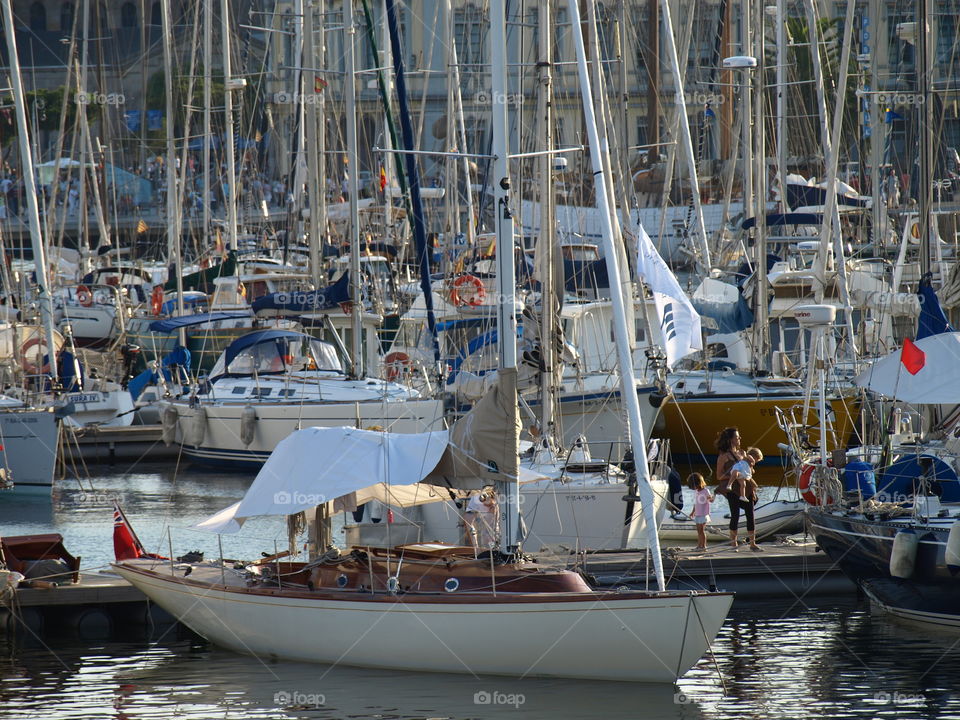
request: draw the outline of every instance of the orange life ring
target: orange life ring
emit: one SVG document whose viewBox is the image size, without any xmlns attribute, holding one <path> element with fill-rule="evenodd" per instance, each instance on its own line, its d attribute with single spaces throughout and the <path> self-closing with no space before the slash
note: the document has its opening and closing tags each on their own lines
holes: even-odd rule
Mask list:
<svg viewBox="0 0 960 720">
<path fill-rule="evenodd" d="M 27 359 L 27 352 L 35 346 L 39 346 L 45 349 L 49 358 L 49 351 L 44 340 L 38 337 L 32 337 L 23 344 L 20 349 L 20 363 L 25 373 L 29 375 L 46 374 L 50 371 L 49 361 L 38 369 L 37 365 Z M 40 351 L 40 358 L 43 359 L 43 351 Z"/>
<path fill-rule="evenodd" d="M 486 297 L 486 289 L 481 279 L 475 276 L 469 274 L 458 277 L 453 283 L 450 293 L 450 297 L 451 303 L 455 306 L 469 305 L 470 306 L 477 306 L 482 305 Z M 468 298 L 462 298 L 460 294 L 460 289 L 470 284 L 474 288 Z"/>
<path fill-rule="evenodd" d="M 161 313 L 164 300 L 164 290 L 162 285 L 155 285 L 151 294 L 151 308 L 154 315 L 158 317 Z"/>
<path fill-rule="evenodd" d="M 86 307 L 92 306 L 94 299 L 91 290 L 85 285 L 79 285 L 76 289 L 75 294 L 77 301 L 81 306 Z"/>
<path fill-rule="evenodd" d="M 393 352 L 384 357 L 384 364 L 386 371 L 386 376 L 388 381 L 395 381 L 401 374 L 409 369 L 411 365 L 411 359 L 405 352 Z"/>
<path fill-rule="evenodd" d="M 818 464 L 806 462 L 801 465 L 800 472 L 798 478 L 798 487 L 803 498 L 808 504 L 816 506 L 821 504 L 819 494 L 819 489 L 813 479 L 814 471 Z M 827 503 L 831 504 L 835 501 L 831 496 L 827 496 Z M 832 467 L 832 461 L 828 459 L 827 463 L 828 467 Z"/>
</svg>

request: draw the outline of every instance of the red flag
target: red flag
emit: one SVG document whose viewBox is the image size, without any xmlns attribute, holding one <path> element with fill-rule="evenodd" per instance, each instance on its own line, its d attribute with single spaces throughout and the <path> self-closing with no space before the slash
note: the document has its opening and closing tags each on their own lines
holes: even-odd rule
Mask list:
<svg viewBox="0 0 960 720">
<path fill-rule="evenodd" d="M 915 375 L 925 366 L 925 353 L 917 347 L 915 343 L 908 338 L 905 337 L 901 351 L 901 362 L 911 375 Z"/>
<path fill-rule="evenodd" d="M 387 184 L 387 178 L 385 168 L 381 166 L 380 171 L 380 175 L 379 179 L 380 191 L 383 192 Z"/>
<path fill-rule="evenodd" d="M 115 554 L 115 559 L 118 561 L 143 557 L 157 559 L 169 559 L 162 556 L 145 552 L 143 546 L 119 505 L 115 500 L 114 505 L 114 527 L 113 538 Z"/>
</svg>

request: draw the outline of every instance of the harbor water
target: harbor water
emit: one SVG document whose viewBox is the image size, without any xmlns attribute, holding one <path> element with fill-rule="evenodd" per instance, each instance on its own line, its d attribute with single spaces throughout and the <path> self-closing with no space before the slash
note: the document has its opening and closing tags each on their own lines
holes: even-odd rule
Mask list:
<svg viewBox="0 0 960 720">
<path fill-rule="evenodd" d="M 674 686 L 425 674 L 294 663 L 246 657 L 216 648 L 175 625 L 116 629 L 111 637 L 93 641 L 67 634 L 33 637 L 24 632 L 0 637 L 0 718 L 237 718 L 597 718 L 697 718 L 741 720 L 748 718 L 960 718 L 960 636 L 898 624 L 853 595 L 764 602 L 737 600 L 712 652 Z M 196 549 L 217 557 L 217 537 L 191 530 L 190 525 L 239 499 L 249 484 L 249 475 L 183 471 L 143 466 L 130 473 L 110 472 L 83 481 L 63 480 L 56 485 L 52 499 L 0 497 L 0 532 L 8 535 L 59 531 L 71 553 L 83 556 L 83 569 L 95 572 L 112 560 L 112 500 L 118 497 L 148 550 L 179 554 Z M 222 536 L 225 556 L 249 558 L 287 545 L 285 524 L 272 520 L 251 521 L 238 536 Z M 583 660 L 571 656 L 571 667 Z"/>
</svg>

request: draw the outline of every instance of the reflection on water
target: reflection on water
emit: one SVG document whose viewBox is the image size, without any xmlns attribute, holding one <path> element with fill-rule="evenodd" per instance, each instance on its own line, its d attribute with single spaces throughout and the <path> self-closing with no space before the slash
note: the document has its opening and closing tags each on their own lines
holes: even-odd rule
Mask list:
<svg viewBox="0 0 960 720">
<path fill-rule="evenodd" d="M 958 638 L 895 625 L 882 615 L 871 615 L 867 607 L 840 599 L 809 609 L 787 611 L 767 604 L 738 604 L 717 640 L 713 658 L 706 657 L 674 687 L 558 680 L 538 680 L 415 673 L 266 661 L 245 657 L 176 636 L 175 630 L 157 631 L 152 644 L 142 641 L 87 647 L 60 643 L 53 649 L 8 646 L 0 665 L 0 718 L 112 717 L 117 718 L 446 718 L 450 719 L 519 717 L 539 719 L 598 718 L 741 720 L 748 718 L 960 718 Z M 571 667 L 585 660 L 571 656 Z"/>
</svg>

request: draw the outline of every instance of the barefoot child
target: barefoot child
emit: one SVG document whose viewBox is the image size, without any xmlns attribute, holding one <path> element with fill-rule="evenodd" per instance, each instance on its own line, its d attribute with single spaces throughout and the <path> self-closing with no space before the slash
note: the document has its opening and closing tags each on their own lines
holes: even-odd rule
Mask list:
<svg viewBox="0 0 960 720">
<path fill-rule="evenodd" d="M 743 502 L 756 502 L 756 495 L 757 483 L 752 479 L 754 466 L 763 459 L 762 451 L 755 447 L 750 447 L 746 452 L 746 457 L 733 465 L 730 471 L 731 475 L 731 481 L 736 483 L 739 490 L 739 499 Z"/>
<path fill-rule="evenodd" d="M 700 473 L 693 473 L 688 476 L 688 487 L 695 492 L 694 508 L 689 517 L 695 518 L 698 538 L 697 549 L 706 549 L 706 539 L 705 526 L 709 519 L 710 503 L 716 498 L 706 488 L 705 480 Z"/>
</svg>

